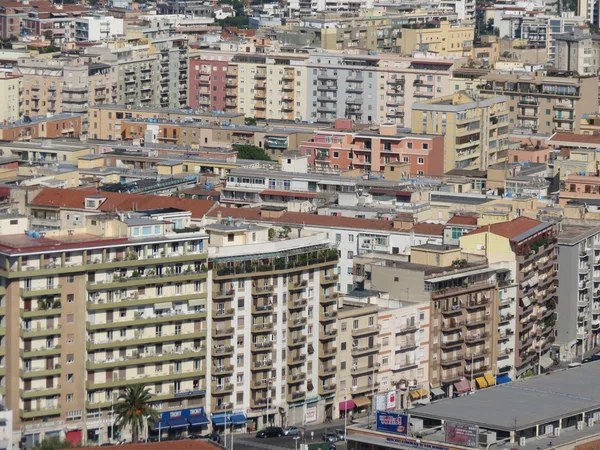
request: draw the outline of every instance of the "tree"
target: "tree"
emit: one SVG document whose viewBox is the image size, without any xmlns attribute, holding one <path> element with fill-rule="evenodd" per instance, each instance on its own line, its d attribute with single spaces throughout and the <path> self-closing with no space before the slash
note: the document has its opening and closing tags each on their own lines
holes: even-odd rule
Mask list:
<svg viewBox="0 0 600 450">
<path fill-rule="evenodd" d="M 256 126 L 257 122 L 256 118 L 252 117 L 245 117 L 245 125 L 250 126 Z"/>
<path fill-rule="evenodd" d="M 73 447 L 69 441 L 64 441 L 56 437 L 49 437 L 51 438 L 46 438 L 37 444 L 34 448 L 34 450 L 55 450 L 68 449 Z"/>
<path fill-rule="evenodd" d="M 265 150 L 259 147 L 252 145 L 245 145 L 233 145 L 233 150 L 237 151 L 237 155 L 239 159 L 241 159 L 271 161 L 271 158 L 266 154 Z"/>
<path fill-rule="evenodd" d="M 53 35 L 52 30 L 46 29 L 43 34 L 45 39 L 52 42 Z"/>
<path fill-rule="evenodd" d="M 131 426 L 132 432 L 132 443 L 138 443 L 140 430 L 143 428 L 144 420 L 148 420 L 149 426 L 153 427 L 155 422 L 159 420 L 160 416 L 158 412 L 150 405 L 151 393 L 143 384 L 135 384 L 128 387 L 124 393 L 120 395 L 118 399 L 119 403 L 115 405 L 116 418 L 115 425 L 117 429 L 121 430 L 127 426 Z"/>
</svg>

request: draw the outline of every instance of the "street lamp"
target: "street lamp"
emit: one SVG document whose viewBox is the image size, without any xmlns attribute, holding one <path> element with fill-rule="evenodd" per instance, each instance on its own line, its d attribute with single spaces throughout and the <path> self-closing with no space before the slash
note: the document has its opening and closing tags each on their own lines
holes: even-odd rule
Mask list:
<svg viewBox="0 0 600 450">
<path fill-rule="evenodd" d="M 299 437 L 298 435 L 293 438 L 295 442 L 295 450 L 299 449 L 298 448 L 298 440 L 300 439 L 300 435 Z"/>
<path fill-rule="evenodd" d="M 266 418 L 266 422 L 267 428 L 269 425 L 269 405 L 270 393 L 270 389 L 271 379 L 267 379 L 267 399 L 266 397 L 267 403 Z"/>
</svg>

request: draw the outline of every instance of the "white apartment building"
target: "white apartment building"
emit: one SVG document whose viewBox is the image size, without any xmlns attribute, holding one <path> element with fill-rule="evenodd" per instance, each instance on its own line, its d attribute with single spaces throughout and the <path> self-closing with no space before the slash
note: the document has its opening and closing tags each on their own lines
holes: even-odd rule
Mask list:
<svg viewBox="0 0 600 450">
<path fill-rule="evenodd" d="M 77 18 L 75 21 L 75 29 L 76 33 L 75 37 L 76 41 L 85 42 L 90 42 L 106 40 L 124 34 L 124 23 L 123 19 L 117 18 L 101 13 L 94 13 L 85 17 Z"/>
</svg>

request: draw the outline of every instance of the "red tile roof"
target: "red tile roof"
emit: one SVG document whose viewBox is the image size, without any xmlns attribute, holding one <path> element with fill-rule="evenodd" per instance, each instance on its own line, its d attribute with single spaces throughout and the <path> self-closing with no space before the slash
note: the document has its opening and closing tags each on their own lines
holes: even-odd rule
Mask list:
<svg viewBox="0 0 600 450">
<path fill-rule="evenodd" d="M 91 196 L 100 196 L 106 199 L 100 206 L 98 210 L 104 212 L 143 210 L 166 208 L 175 208 L 190 211 L 193 218 L 202 218 L 216 205 L 215 201 L 139 194 L 116 193 L 104 192 L 93 189 L 87 189 L 77 190 L 67 189 L 45 188 L 30 203 L 31 205 L 61 208 L 84 209 L 85 198 Z"/>
<path fill-rule="evenodd" d="M 522 216 L 507 222 L 502 222 L 484 226 L 472 231 L 467 235 L 482 233 L 489 230 L 492 233 L 509 239 L 513 239 L 531 229 L 543 223 L 543 222 L 523 216 Z"/>
<path fill-rule="evenodd" d="M 466 225 L 476 226 L 477 225 L 478 217 L 476 216 L 472 216 L 456 215 L 447 221 L 447 224 Z"/>
<path fill-rule="evenodd" d="M 416 234 L 428 235 L 437 236 L 442 236 L 446 225 L 440 224 L 422 223 L 418 223 L 413 226 L 413 232 Z"/>
<path fill-rule="evenodd" d="M 274 190 L 264 190 L 260 192 L 260 195 L 267 195 L 287 197 L 306 198 L 313 198 L 317 196 L 317 193 L 301 192 L 284 191 Z"/>
<path fill-rule="evenodd" d="M 581 134 L 569 133 L 555 132 L 548 140 L 548 144 L 555 144 L 559 142 L 563 142 L 585 144 L 596 145 L 600 146 L 600 135 L 587 135 Z"/>
<path fill-rule="evenodd" d="M 121 446 L 117 449 L 117 446 L 107 446 L 103 449 L 126 450 L 162 450 L 167 447 L 171 450 L 218 450 L 223 448 L 207 440 L 179 440 L 177 441 L 160 442 L 148 443 L 128 444 Z M 97 449 L 97 447 L 87 447 L 91 449 Z"/>
<path fill-rule="evenodd" d="M 210 211 L 206 216 L 213 217 L 217 217 L 220 211 L 222 218 L 226 218 L 231 217 L 234 219 L 239 219 L 254 220 L 258 221 L 262 220 L 261 217 L 261 213 L 260 209 L 256 208 L 235 208 L 217 207 Z"/>
</svg>

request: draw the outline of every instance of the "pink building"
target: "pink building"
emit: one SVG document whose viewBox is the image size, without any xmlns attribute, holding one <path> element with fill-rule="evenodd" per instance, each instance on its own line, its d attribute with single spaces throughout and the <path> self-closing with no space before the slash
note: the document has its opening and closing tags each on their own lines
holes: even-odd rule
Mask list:
<svg viewBox="0 0 600 450">
<path fill-rule="evenodd" d="M 444 136 L 439 136 L 398 134 L 397 124 L 383 124 L 378 127 L 355 124 L 351 119 L 336 119 L 334 127 L 315 131 L 315 138 L 311 141 L 302 143 L 300 150 L 303 154 L 308 156 L 308 162 L 316 168 L 345 170 L 358 168 L 365 172 L 382 173 L 385 165 L 397 162 L 405 162 L 410 164 L 410 173 L 414 175 L 443 176 L 444 146 Z"/>
<path fill-rule="evenodd" d="M 189 66 L 188 89 L 188 103 L 191 108 L 206 111 L 211 111 L 216 110 L 221 111 L 225 111 L 225 91 L 227 83 L 227 76 L 228 60 L 221 61 L 196 58 L 191 58 Z"/>
</svg>

